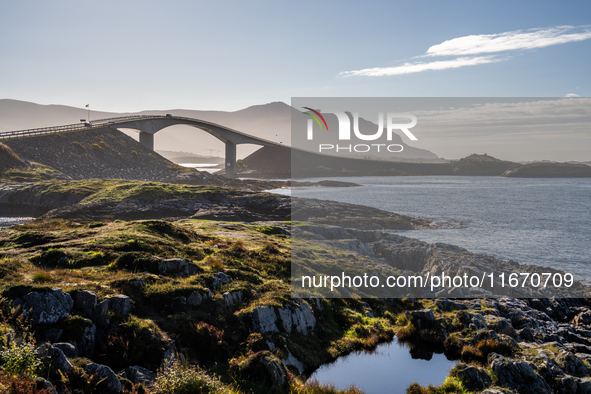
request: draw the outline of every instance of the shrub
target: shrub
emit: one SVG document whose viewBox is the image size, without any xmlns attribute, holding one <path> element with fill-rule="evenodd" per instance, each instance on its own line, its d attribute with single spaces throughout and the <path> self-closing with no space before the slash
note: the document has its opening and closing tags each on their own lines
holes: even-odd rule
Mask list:
<svg viewBox="0 0 591 394">
<path fill-rule="evenodd" d="M 462 359 L 467 360 L 474 360 L 487 361 L 488 355 L 494 352 L 503 355 L 510 355 L 513 351 L 512 347 L 508 343 L 501 341 L 490 339 L 479 340 L 475 345 L 468 345 L 463 347 L 461 355 Z"/>
<path fill-rule="evenodd" d="M 407 390 L 407 394 L 469 394 L 471 391 L 468 390 L 458 378 L 448 377 L 441 386 L 436 386 L 430 385 L 426 388 L 421 386 L 417 383 L 412 383 Z"/>
<path fill-rule="evenodd" d="M 37 283 L 41 284 L 45 283 L 52 282 L 54 279 L 51 274 L 45 271 L 37 271 L 32 275 L 31 279 L 33 283 Z"/>
<path fill-rule="evenodd" d="M 258 351 L 267 349 L 267 346 L 265 341 L 260 333 L 251 333 L 248 337 L 246 343 L 246 349 L 249 351 L 257 352 Z"/>
<path fill-rule="evenodd" d="M 413 339 L 417 337 L 419 333 L 418 330 L 411 320 L 407 320 L 407 324 L 399 329 L 396 334 L 398 339 L 401 341 L 408 341 Z"/>
<path fill-rule="evenodd" d="M 93 143 L 92 145 L 91 143 L 91 147 L 96 150 L 100 152 L 104 152 L 104 148 L 100 145 L 96 143 Z"/>
<path fill-rule="evenodd" d="M 153 394 L 229 394 L 238 392 L 225 385 L 217 378 L 210 376 L 204 371 L 195 367 L 184 365 L 178 361 L 168 369 L 163 372 L 159 373 L 154 385 Z"/>
<path fill-rule="evenodd" d="M 18 261 L 5 258 L 0 261 L 0 278 L 4 282 L 8 282 L 9 280 L 18 276 L 18 270 L 21 265 Z"/>
<path fill-rule="evenodd" d="M 158 274 L 159 270 L 158 266 L 159 264 L 159 260 L 148 254 L 144 252 L 127 252 L 116 259 L 112 267 L 119 269 L 124 269 L 133 272 L 143 271 Z"/>
<path fill-rule="evenodd" d="M 104 356 L 105 362 L 115 370 L 119 370 L 131 365 L 140 365 L 152 367 L 156 367 L 161 362 L 166 346 L 161 332 L 157 325 L 152 321 L 148 319 L 143 319 L 130 315 L 112 329 L 107 339 L 107 350 Z"/>
<path fill-rule="evenodd" d="M 223 331 L 211 325 L 204 322 L 195 323 L 191 321 L 186 329 L 181 332 L 180 337 L 182 344 L 190 349 L 190 351 L 194 353 L 197 359 L 203 364 L 214 361 L 219 356 L 222 349 L 222 343 Z"/>
<path fill-rule="evenodd" d="M 87 150 L 86 149 L 84 146 L 84 145 L 77 141 L 73 141 L 72 144 L 77 147 L 83 150 Z"/>
<path fill-rule="evenodd" d="M 39 389 L 37 381 L 29 377 L 20 375 L 16 375 L 2 371 L 0 371 L 0 393 L 19 394 L 49 394 L 51 393 L 50 389 Z"/>
<path fill-rule="evenodd" d="M 218 260 L 214 260 L 207 263 L 208 266 L 215 270 L 219 270 L 220 271 L 224 269 L 224 264 L 222 261 Z"/>
<path fill-rule="evenodd" d="M 353 386 L 345 390 L 340 390 L 336 389 L 334 385 L 322 385 L 316 380 L 311 380 L 302 385 L 303 384 L 292 383 L 290 389 L 289 394 L 364 394 L 364 392 L 357 388 L 358 387 Z"/>
<path fill-rule="evenodd" d="M 65 267 L 70 262 L 71 256 L 62 249 L 49 249 L 29 258 L 32 263 L 39 266 L 52 267 L 50 268 L 61 267 Z"/>
<path fill-rule="evenodd" d="M 41 360 L 37 358 L 33 346 L 27 343 L 20 345 L 18 345 L 13 342 L 9 348 L 1 352 L 0 351 L 0 356 L 2 359 L 2 366 L 4 371 L 13 374 L 19 374 L 30 378 L 34 378 L 39 369 L 42 364 Z"/>
<path fill-rule="evenodd" d="M 280 250 L 277 245 L 273 244 L 274 243 L 267 242 L 262 249 L 263 251 L 264 252 L 272 254 L 280 254 Z"/>
</svg>

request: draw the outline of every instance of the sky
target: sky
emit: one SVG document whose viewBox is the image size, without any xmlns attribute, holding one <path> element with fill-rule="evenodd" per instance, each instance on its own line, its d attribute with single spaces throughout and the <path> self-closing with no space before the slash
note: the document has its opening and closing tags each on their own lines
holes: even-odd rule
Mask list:
<svg viewBox="0 0 591 394">
<path fill-rule="evenodd" d="M 279 101 L 289 103 L 293 97 L 589 97 L 591 90 L 591 2 L 587 1 L 382 1 L 234 1 L 156 0 L 96 1 L 64 0 L 44 1 L 21 0 L 0 2 L 0 97 L 46 104 L 61 104 L 103 111 L 124 112 L 163 109 L 237 110 L 253 105 Z"/>
</svg>

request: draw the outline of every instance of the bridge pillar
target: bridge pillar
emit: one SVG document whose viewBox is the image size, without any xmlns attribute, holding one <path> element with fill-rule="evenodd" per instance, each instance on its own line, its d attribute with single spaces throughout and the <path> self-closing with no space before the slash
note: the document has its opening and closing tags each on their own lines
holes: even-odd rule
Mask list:
<svg viewBox="0 0 591 394">
<path fill-rule="evenodd" d="M 225 143 L 225 169 L 226 175 L 232 175 L 236 174 L 236 144 L 229 141 Z"/>
<path fill-rule="evenodd" d="M 141 131 L 139 134 L 139 142 L 145 147 L 151 150 L 154 150 L 154 135 L 152 134 Z"/>
</svg>

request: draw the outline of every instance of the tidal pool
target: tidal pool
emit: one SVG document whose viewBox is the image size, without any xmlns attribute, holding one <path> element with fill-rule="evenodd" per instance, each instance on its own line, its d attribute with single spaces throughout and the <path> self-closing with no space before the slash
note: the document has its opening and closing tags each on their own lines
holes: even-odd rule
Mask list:
<svg viewBox="0 0 591 394">
<path fill-rule="evenodd" d="M 391 342 L 380 345 L 373 351 L 366 351 L 356 352 L 338 359 L 333 363 L 322 366 L 311 375 L 309 379 L 316 379 L 322 384 L 333 384 L 338 389 L 345 389 L 354 385 L 369 394 L 404 394 L 409 385 L 416 382 L 424 386 L 431 384 L 436 385 L 442 384 L 451 369 L 456 365 L 456 361 L 450 361 L 442 354 L 433 354 L 430 360 L 421 359 L 412 357 L 407 346 L 399 343 L 395 340 Z"/>
</svg>

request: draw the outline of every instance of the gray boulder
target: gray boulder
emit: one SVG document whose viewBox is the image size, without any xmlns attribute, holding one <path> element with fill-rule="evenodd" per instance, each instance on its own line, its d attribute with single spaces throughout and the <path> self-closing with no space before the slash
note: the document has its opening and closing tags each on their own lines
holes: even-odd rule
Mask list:
<svg viewBox="0 0 591 394">
<path fill-rule="evenodd" d="M 273 384 L 281 387 L 285 385 L 287 381 L 287 372 L 284 366 L 281 362 L 275 359 L 272 356 L 262 357 L 261 361 L 270 377 Z"/>
<path fill-rule="evenodd" d="M 95 323 L 102 326 L 108 324 L 108 314 L 109 304 L 109 300 L 108 298 L 97 304 L 94 310 L 93 316 L 92 318 Z"/>
<path fill-rule="evenodd" d="M 86 365 L 84 369 L 87 374 L 90 375 L 92 381 L 96 383 L 99 390 L 102 390 L 99 392 L 112 393 L 117 393 L 123 390 L 122 384 L 120 382 L 117 376 L 108 366 L 92 363 Z"/>
<path fill-rule="evenodd" d="M 504 334 L 509 336 L 513 338 L 517 338 L 518 336 L 511 323 L 508 319 L 502 317 L 490 316 L 490 315 L 485 317 L 485 321 L 489 329 L 493 330 L 500 334 Z"/>
<path fill-rule="evenodd" d="M 45 340 L 51 343 L 58 342 L 61 337 L 63 333 L 63 329 L 51 328 L 52 329 L 48 329 L 45 333 Z"/>
<path fill-rule="evenodd" d="M 63 343 L 54 343 L 53 346 L 61 350 L 66 357 L 69 358 L 75 358 L 79 356 L 77 348 L 73 344 L 69 343 L 61 342 Z"/>
<path fill-rule="evenodd" d="M 226 273 L 220 272 L 216 274 L 215 274 L 213 279 L 212 286 L 214 289 L 218 289 L 222 284 L 226 284 L 231 282 L 231 279 L 225 274 Z"/>
<path fill-rule="evenodd" d="M 75 293 L 74 302 L 75 307 L 85 313 L 87 317 L 92 317 L 94 311 L 96 307 L 98 298 L 96 293 L 91 291 L 86 290 L 82 290 Z"/>
<path fill-rule="evenodd" d="M 300 361 L 288 350 L 288 354 L 287 358 L 283 359 L 282 360 L 284 364 L 284 365 L 289 366 L 295 367 L 297 369 L 299 374 L 301 374 L 304 372 L 305 368 L 304 364 Z"/>
<path fill-rule="evenodd" d="M 24 312 L 31 319 L 34 324 L 51 324 L 55 323 L 62 318 L 70 314 L 73 307 L 74 303 L 70 295 L 59 288 L 53 288 L 49 291 L 45 292 L 33 292 L 29 293 L 22 298 L 25 305 Z"/>
<path fill-rule="evenodd" d="M 467 385 L 469 389 L 474 390 L 481 390 L 486 388 L 492 385 L 492 380 L 485 371 L 473 366 L 469 366 L 459 371 L 455 375 Z"/>
<path fill-rule="evenodd" d="M 49 343 L 42 343 L 36 350 L 36 354 L 40 359 L 44 359 L 50 362 L 54 367 L 63 372 L 68 372 L 72 370 L 73 366 L 65 355 L 60 348 L 54 346 Z"/>
<path fill-rule="evenodd" d="M 128 315 L 131 311 L 131 306 L 130 297 L 123 295 L 113 296 L 108 298 L 108 305 L 110 309 L 117 313 L 121 315 Z"/>
<path fill-rule="evenodd" d="M 225 273 L 221 272 L 218 273 L 214 276 L 219 279 L 222 284 L 226 284 L 231 282 L 231 280 Z"/>
<path fill-rule="evenodd" d="M 94 353 L 95 342 L 96 332 L 96 326 L 89 320 L 86 322 L 91 325 L 85 327 L 84 332 L 82 336 L 78 341 L 78 347 L 80 355 L 84 357 L 92 357 Z"/>
<path fill-rule="evenodd" d="M 147 369 L 140 366 L 130 366 L 125 370 L 127 379 L 133 382 L 134 384 L 141 383 L 147 387 L 152 387 L 153 383 L 157 376 L 157 374 Z"/>
<path fill-rule="evenodd" d="M 278 332 L 277 322 L 277 317 L 274 307 L 267 306 L 265 307 L 257 307 L 253 310 L 252 315 L 252 327 L 254 332 L 264 333 L 271 332 Z"/>
<path fill-rule="evenodd" d="M 406 312 L 407 316 L 408 317 L 417 322 L 420 328 L 428 328 L 433 326 L 435 319 L 432 309 L 424 309 L 422 310 L 418 310 L 414 311 Z"/>
<path fill-rule="evenodd" d="M 159 270 L 160 274 L 163 274 L 177 276 L 186 276 L 195 274 L 200 270 L 194 263 L 188 262 L 182 259 L 178 258 L 169 259 L 163 260 L 159 263 Z"/>
<path fill-rule="evenodd" d="M 45 390 L 44 392 L 48 393 L 49 394 L 57 394 L 57 392 L 52 383 L 40 377 L 38 377 L 34 380 L 36 380 L 36 388 L 39 390 Z"/>
<path fill-rule="evenodd" d="M 187 298 L 187 303 L 190 305 L 196 306 L 201 305 L 201 304 L 203 301 L 203 296 L 199 293 L 197 291 L 193 291 Z"/>
<path fill-rule="evenodd" d="M 237 303 L 238 303 L 242 302 L 243 296 L 243 295 L 242 291 L 236 291 L 234 292 L 227 292 L 223 294 L 224 299 L 224 303 L 226 307 L 229 307 Z"/>
<path fill-rule="evenodd" d="M 305 335 L 312 332 L 315 328 L 316 320 L 310 306 L 302 301 L 300 305 L 292 310 L 288 308 L 285 309 L 281 308 L 278 310 L 281 318 L 284 329 L 290 334 L 295 327 L 295 330 Z"/>
<path fill-rule="evenodd" d="M 488 360 L 491 368 L 497 377 L 500 384 L 503 386 L 515 389 L 519 392 L 527 393 L 552 394 L 552 390 L 545 380 L 538 376 L 527 362 L 516 360 L 493 353 L 489 355 Z"/>
</svg>

